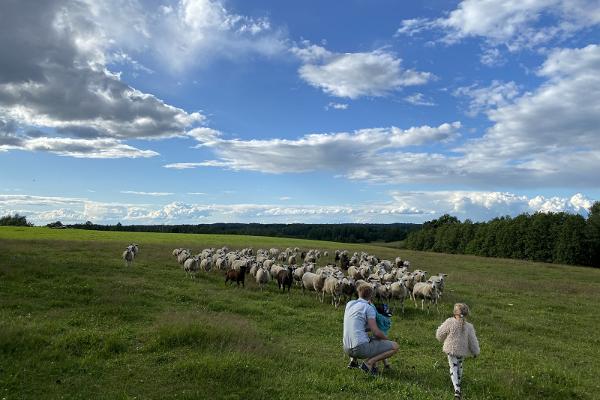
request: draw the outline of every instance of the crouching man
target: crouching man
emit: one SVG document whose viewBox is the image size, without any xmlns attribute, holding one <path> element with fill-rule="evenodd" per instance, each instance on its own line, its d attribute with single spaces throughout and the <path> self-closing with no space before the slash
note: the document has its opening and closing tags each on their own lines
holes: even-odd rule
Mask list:
<svg viewBox="0 0 600 400">
<path fill-rule="evenodd" d="M 348 302 L 345 309 L 343 333 L 343 344 L 344 352 L 353 359 L 348 367 L 359 367 L 354 359 L 362 359 L 366 360 L 359 366 L 362 370 L 372 375 L 377 375 L 377 362 L 387 359 L 396 353 L 399 347 L 396 342 L 388 340 L 387 336 L 377 327 L 376 318 L 376 310 L 370 303 L 373 292 L 372 286 L 368 284 L 362 284 L 357 288 L 359 299 Z M 373 336 L 370 338 L 367 333 L 369 329 Z"/>
</svg>

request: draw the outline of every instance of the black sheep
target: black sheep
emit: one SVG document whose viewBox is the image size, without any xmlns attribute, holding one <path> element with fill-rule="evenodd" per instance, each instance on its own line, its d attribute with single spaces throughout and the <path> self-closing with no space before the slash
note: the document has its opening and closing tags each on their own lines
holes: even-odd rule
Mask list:
<svg viewBox="0 0 600 400">
<path fill-rule="evenodd" d="M 226 275 L 225 284 L 229 281 L 233 282 L 237 282 L 236 283 L 238 287 L 241 281 L 243 287 L 245 287 L 245 280 L 246 266 L 241 266 L 243 267 L 240 267 L 239 271 L 234 269 L 227 271 Z"/>
</svg>

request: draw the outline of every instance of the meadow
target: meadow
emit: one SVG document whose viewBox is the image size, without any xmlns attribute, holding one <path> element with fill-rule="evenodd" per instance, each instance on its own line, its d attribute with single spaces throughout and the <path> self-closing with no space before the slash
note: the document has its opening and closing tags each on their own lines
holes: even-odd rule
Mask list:
<svg viewBox="0 0 600 400">
<path fill-rule="evenodd" d="M 135 233 L 0 227 L 0 399 L 453 399 L 446 359 L 434 335 L 436 327 L 450 315 L 453 302 L 468 302 L 482 348 L 481 357 L 465 361 L 464 399 L 597 399 L 600 392 L 600 320 L 596 315 L 600 300 L 600 269 L 404 250 L 387 247 L 250 236 Z M 225 245 L 231 248 L 292 247 L 365 251 L 390 260 L 400 255 L 416 268 L 449 274 L 439 313 L 418 310 L 407 300 L 405 315 L 395 312 L 390 336 L 400 344 L 400 351 L 392 360 L 393 370 L 375 378 L 346 368 L 347 360 L 341 349 L 343 311 L 294 287 L 290 295 L 279 293 L 275 284 L 261 292 L 250 278 L 244 288 L 225 286 L 222 272 L 201 273 L 197 280 L 187 278 L 170 252 L 177 247 L 187 247 L 198 253 L 202 248 Z M 125 267 L 119 255 L 131 241 L 141 246 L 133 267 Z"/>
</svg>

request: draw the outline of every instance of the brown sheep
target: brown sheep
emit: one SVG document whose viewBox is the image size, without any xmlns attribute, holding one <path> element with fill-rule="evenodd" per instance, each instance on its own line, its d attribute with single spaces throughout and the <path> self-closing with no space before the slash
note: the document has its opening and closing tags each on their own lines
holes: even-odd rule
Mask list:
<svg viewBox="0 0 600 400">
<path fill-rule="evenodd" d="M 283 269 L 278 272 L 277 277 L 278 288 L 285 292 L 285 289 L 287 285 L 288 292 L 289 294 L 293 281 L 293 271 L 292 269 L 288 267 Z"/>
<path fill-rule="evenodd" d="M 238 288 L 241 281 L 243 287 L 245 287 L 245 280 L 246 266 L 240 266 L 240 270 L 230 269 L 228 272 L 227 270 L 225 282 L 225 283 L 229 282 L 227 281 L 236 282 Z"/>
</svg>

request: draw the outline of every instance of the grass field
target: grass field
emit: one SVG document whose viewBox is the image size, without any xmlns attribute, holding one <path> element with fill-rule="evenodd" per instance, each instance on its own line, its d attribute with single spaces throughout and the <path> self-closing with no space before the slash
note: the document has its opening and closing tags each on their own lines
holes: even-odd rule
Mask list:
<svg viewBox="0 0 600 400">
<path fill-rule="evenodd" d="M 499 259 L 414 252 L 383 247 L 260 237 L 103 232 L 0 227 L 0 399 L 391 399 L 452 399 L 445 357 L 434 337 L 435 328 L 448 316 L 455 301 L 468 302 L 481 344 L 482 356 L 465 361 L 464 391 L 466 399 L 598 399 L 600 391 L 600 320 L 597 313 L 600 302 L 600 270 Z M 245 289 L 225 286 L 221 273 L 202 273 L 197 280 L 188 280 L 171 255 L 173 247 L 188 247 L 196 251 L 206 247 L 225 245 L 232 247 L 289 247 L 364 250 L 383 258 L 403 256 L 416 268 L 449 274 L 440 313 L 426 314 L 408 303 L 404 318 L 396 312 L 390 336 L 399 342 L 402 350 L 392 359 L 393 371 L 375 379 L 347 368 L 341 345 L 343 311 L 294 289 L 290 295 L 278 293 L 275 285 L 262 292 L 249 279 Z M 125 267 L 119 255 L 130 242 L 140 243 L 140 253 L 132 268 Z"/>
</svg>

